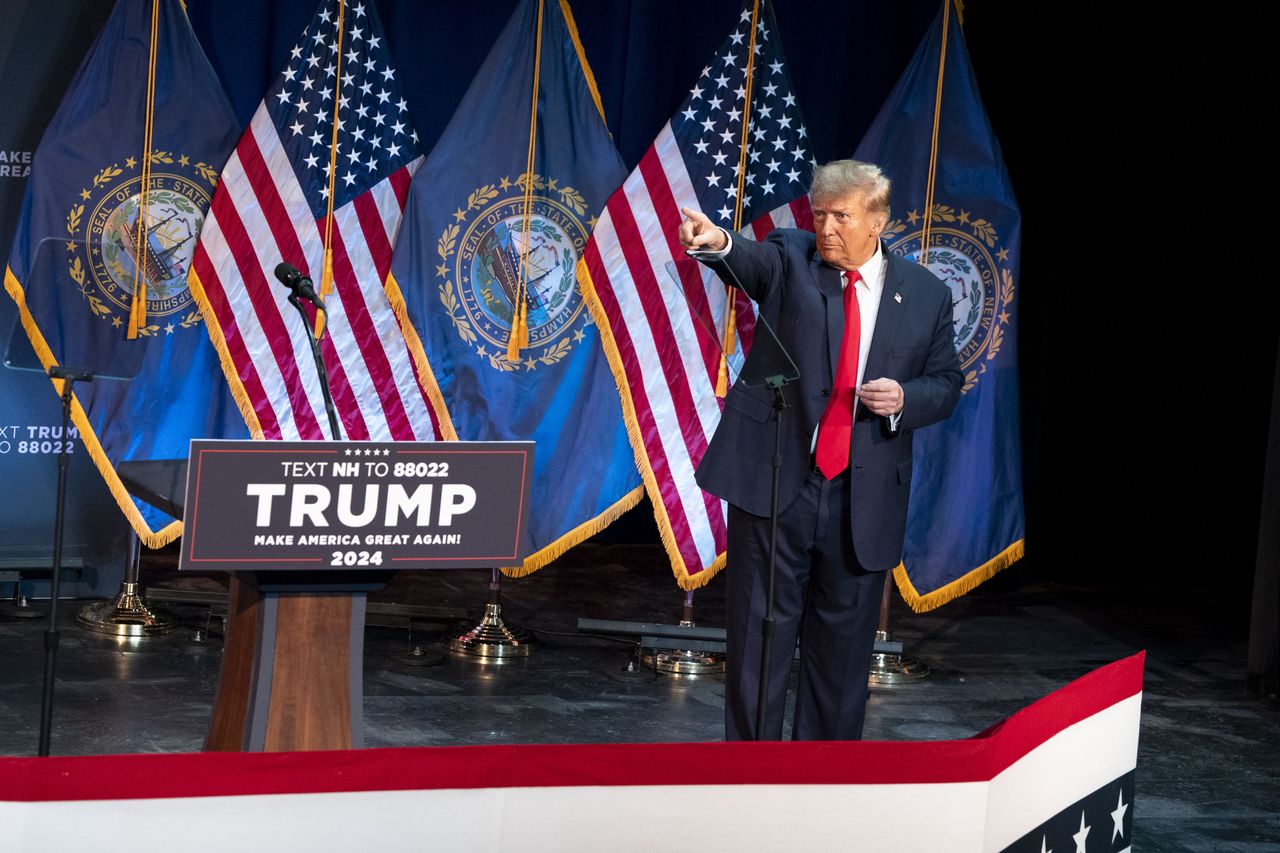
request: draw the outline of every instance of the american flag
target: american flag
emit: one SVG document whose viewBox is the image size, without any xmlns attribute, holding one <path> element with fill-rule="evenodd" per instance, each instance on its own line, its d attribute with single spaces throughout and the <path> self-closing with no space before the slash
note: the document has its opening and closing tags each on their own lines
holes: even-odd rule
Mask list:
<svg viewBox="0 0 1280 853">
<path fill-rule="evenodd" d="M 719 421 L 722 403 L 715 394 L 729 297 L 723 282 L 685 255 L 677 236 L 682 206 L 701 210 L 714 222 L 733 230 L 738 193 L 744 119 L 748 122 L 740 233 L 758 240 L 777 227 L 813 228 L 807 195 L 813 163 L 804 125 L 786 72 L 781 44 L 768 3 L 747 4 L 729 37 L 699 76 L 688 97 L 601 214 L 584 253 L 584 283 L 615 373 L 637 457 L 677 579 L 686 590 L 703 585 L 723 564 L 726 524 L 725 504 L 697 487 L 693 474 Z M 751 342 L 755 313 L 749 299 L 739 292 L 734 300 L 739 345 L 730 356 L 730 378 Z M 748 85 L 748 58 L 754 72 Z"/>
<path fill-rule="evenodd" d="M 406 336 L 397 317 L 398 292 L 383 290 L 411 179 L 423 160 L 386 46 L 384 33 L 372 5 L 326 0 L 289 55 L 286 66 L 265 97 L 223 171 L 193 262 L 192 282 L 233 391 L 255 437 L 311 440 L 329 436 L 317 371 L 304 336 L 308 332 L 272 272 L 281 260 L 294 264 L 322 287 L 326 231 L 331 232 L 333 291 L 326 296 L 327 320 L 321 346 L 343 432 L 349 439 L 402 440 L 438 438 L 439 429 L 426 386 L 415 373 Z M 336 167 L 330 180 L 336 104 Z M 330 184 L 333 197 L 333 224 L 327 228 Z"/>
</svg>

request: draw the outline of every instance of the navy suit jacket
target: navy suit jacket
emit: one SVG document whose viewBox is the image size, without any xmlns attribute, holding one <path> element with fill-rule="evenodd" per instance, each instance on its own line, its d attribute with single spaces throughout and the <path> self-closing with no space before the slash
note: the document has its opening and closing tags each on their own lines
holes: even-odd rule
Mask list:
<svg viewBox="0 0 1280 853">
<path fill-rule="evenodd" d="M 850 476 L 853 547 L 861 566 L 874 572 L 893 568 L 901 561 L 912 469 L 912 431 L 948 417 L 959 398 L 964 378 L 954 348 L 952 300 L 949 288 L 928 270 L 890 254 L 882 245 L 886 265 L 884 286 L 863 381 L 886 377 L 901 383 L 905 402 L 896 432 L 890 430 L 888 420 L 859 405 L 851 435 Z M 737 236 L 724 259 L 705 262 L 727 282 L 737 283 L 755 302 L 798 368 L 799 378 L 783 389 L 788 406 L 783 418 L 779 509 L 785 509 L 798 493 L 810 469 L 811 439 L 831 392 L 844 324 L 841 273 L 818 257 L 813 233 L 779 228 L 759 244 Z M 767 387 L 751 387 L 739 379 L 726 396 L 721 422 L 695 474 L 701 488 L 756 516 L 769 516 L 774 441 L 773 394 Z M 763 375 L 769 366 L 755 363 L 771 357 L 760 327 L 742 375 Z"/>
</svg>

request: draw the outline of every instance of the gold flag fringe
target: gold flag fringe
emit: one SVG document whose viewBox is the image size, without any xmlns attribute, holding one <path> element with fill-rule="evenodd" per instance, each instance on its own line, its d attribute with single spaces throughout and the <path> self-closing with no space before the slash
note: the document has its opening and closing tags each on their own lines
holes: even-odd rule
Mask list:
<svg viewBox="0 0 1280 853">
<path fill-rule="evenodd" d="M 599 515 L 579 525 L 525 559 L 522 566 L 514 567 L 504 567 L 500 570 L 508 577 L 518 578 L 527 576 L 549 564 L 573 547 L 607 528 L 614 521 L 624 513 L 638 504 L 644 495 L 644 487 L 637 487 Z"/>
<path fill-rule="evenodd" d="M 389 273 L 383 287 L 406 341 L 406 345 L 410 352 L 418 379 L 426 389 L 429 403 L 434 410 L 444 440 L 457 441 L 458 437 L 438 384 L 427 358 L 421 339 L 408 316 L 407 307 L 401 290 L 393 273 Z"/>
<path fill-rule="evenodd" d="M 90 424 L 86 415 L 77 398 L 72 394 L 71 421 L 79 432 L 79 436 L 114 499 L 143 545 L 152 549 L 161 548 L 178 538 L 183 530 L 182 521 L 175 521 L 154 532 L 144 519 L 108 458 Z M 58 363 L 30 312 L 25 299 L 25 292 L 10 267 L 5 269 L 5 288 L 17 306 L 21 323 L 45 371 Z M 60 396 L 62 389 L 62 380 L 50 379 L 54 389 Z"/>
<path fill-rule="evenodd" d="M 661 497 L 656 478 L 648 459 L 621 357 L 607 316 L 601 304 L 585 260 L 580 258 L 576 269 L 579 286 L 598 329 L 610 369 L 619 392 L 625 424 L 637 466 L 652 504 L 660 538 L 670 560 L 678 585 L 688 592 L 706 585 L 725 566 L 725 555 L 719 555 L 710 567 L 696 573 L 690 573 L 679 550 L 671 524 Z"/>
<path fill-rule="evenodd" d="M 219 324 L 217 318 L 193 264 L 188 271 L 188 287 L 204 320 L 209 337 L 218 355 L 220 364 L 236 405 L 253 439 L 260 440 L 264 438 L 262 428 L 226 343 L 224 333 Z"/>
<path fill-rule="evenodd" d="M 900 594 L 915 613 L 922 613 L 935 609 L 969 592 L 1004 569 L 1016 562 L 1024 556 L 1024 539 L 1019 539 L 990 560 L 951 582 L 922 596 L 910 580 L 902 562 L 893 571 Z"/>
<path fill-rule="evenodd" d="M 561 11 L 568 31 L 581 65 L 588 88 L 603 123 L 607 125 L 601 99 L 593 73 L 580 40 L 576 23 L 567 0 L 559 0 Z"/>
</svg>

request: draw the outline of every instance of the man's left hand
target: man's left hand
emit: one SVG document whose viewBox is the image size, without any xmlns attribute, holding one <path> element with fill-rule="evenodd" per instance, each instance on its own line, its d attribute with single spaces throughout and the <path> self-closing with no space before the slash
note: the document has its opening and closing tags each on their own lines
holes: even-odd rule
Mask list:
<svg viewBox="0 0 1280 853">
<path fill-rule="evenodd" d="M 858 388 L 857 395 L 865 406 L 877 415 L 888 416 L 898 413 L 902 410 L 904 402 L 904 394 L 901 386 L 897 381 L 887 378 L 879 378 L 865 383 Z"/>
</svg>

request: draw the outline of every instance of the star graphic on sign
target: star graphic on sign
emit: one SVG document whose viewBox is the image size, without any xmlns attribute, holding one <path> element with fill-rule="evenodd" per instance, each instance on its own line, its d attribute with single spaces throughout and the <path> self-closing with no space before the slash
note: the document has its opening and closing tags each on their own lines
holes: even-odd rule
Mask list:
<svg viewBox="0 0 1280 853">
<path fill-rule="evenodd" d="M 1123 837 L 1123 823 L 1125 815 L 1130 805 L 1123 801 L 1123 789 L 1118 794 L 1118 804 L 1116 809 L 1110 812 L 1111 817 L 1113 821 L 1113 828 L 1112 843 L 1116 840 L 1117 836 Z"/>
<path fill-rule="evenodd" d="M 436 268 L 436 274 L 441 277 L 445 277 L 447 274 L 447 266 L 443 263 Z"/>
<path fill-rule="evenodd" d="M 1001 324 L 1007 324 L 1010 318 L 1008 312 L 1002 311 L 999 315 L 999 319 Z"/>
<path fill-rule="evenodd" d="M 593 215 L 589 220 L 588 225 L 588 230 L 593 230 L 599 218 Z"/>
<path fill-rule="evenodd" d="M 503 176 L 499 183 L 499 188 L 502 190 L 506 190 L 511 186 L 511 182 L 508 177 Z"/>
<path fill-rule="evenodd" d="M 175 329 L 174 325 L 171 322 L 164 327 L 166 334 L 172 334 Z"/>
<path fill-rule="evenodd" d="M 1007 262 L 1008 258 L 1008 253 L 1007 249 L 1002 248 L 997 254 L 997 258 L 1002 262 Z"/>
<path fill-rule="evenodd" d="M 115 329 L 121 327 L 122 322 L 119 316 L 113 315 L 112 320 L 112 325 Z"/>
<path fill-rule="evenodd" d="M 581 343 L 585 338 L 585 332 L 580 328 L 574 332 L 573 338 L 575 343 Z"/>
<path fill-rule="evenodd" d="M 462 209 L 455 210 L 454 216 L 455 220 L 459 222 L 465 220 L 466 214 Z"/>
<path fill-rule="evenodd" d="M 547 181 L 547 189 L 550 191 L 554 191 L 558 190 L 557 182 L 556 179 L 548 178 Z"/>
<path fill-rule="evenodd" d="M 190 163 L 189 157 L 186 155 L 181 155 L 179 158 L 179 164 L 185 167 L 189 165 Z"/>
<path fill-rule="evenodd" d="M 72 252 L 76 251 L 77 244 L 73 241 L 68 241 L 66 244 L 67 251 Z"/>
<path fill-rule="evenodd" d="M 916 225 L 920 217 L 916 210 L 912 210 L 908 212 L 907 217 L 908 220 L 911 225 Z"/>
<path fill-rule="evenodd" d="M 959 224 L 968 224 L 970 220 L 969 218 L 970 216 L 969 212 L 962 209 L 959 215 L 958 220 Z"/>
<path fill-rule="evenodd" d="M 351 454 L 351 448 L 346 448 L 344 451 L 344 455 L 349 457 Z"/>
<path fill-rule="evenodd" d="M 89 191 L 87 189 L 80 191 L 80 195 L 83 200 L 87 200 L 91 197 Z"/>
<path fill-rule="evenodd" d="M 1080 830 L 1072 836 L 1076 844 L 1076 849 L 1075 853 L 1087 853 L 1086 848 L 1086 841 L 1091 827 L 1086 824 L 1084 811 L 1082 811 L 1080 826 Z"/>
<path fill-rule="evenodd" d="M 132 157 L 128 157 L 125 162 L 126 167 L 132 169 L 136 167 L 137 163 L 136 159 Z"/>
<path fill-rule="evenodd" d="M 537 364 L 537 361 L 531 355 L 524 360 L 523 364 L 527 370 L 531 370 L 535 368 Z"/>
</svg>

